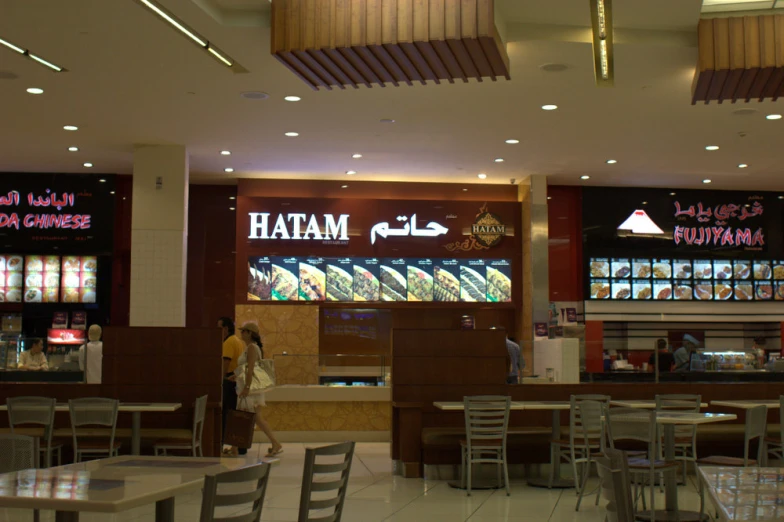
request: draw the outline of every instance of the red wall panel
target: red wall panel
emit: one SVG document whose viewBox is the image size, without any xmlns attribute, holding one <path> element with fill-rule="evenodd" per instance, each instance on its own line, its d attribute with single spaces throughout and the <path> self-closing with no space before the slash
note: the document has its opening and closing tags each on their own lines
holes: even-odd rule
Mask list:
<svg viewBox="0 0 784 522">
<path fill-rule="evenodd" d="M 549 261 L 549 288 L 551 301 L 583 301 L 582 223 L 581 187 L 563 186 L 548 186 L 548 193 Z"/>
</svg>

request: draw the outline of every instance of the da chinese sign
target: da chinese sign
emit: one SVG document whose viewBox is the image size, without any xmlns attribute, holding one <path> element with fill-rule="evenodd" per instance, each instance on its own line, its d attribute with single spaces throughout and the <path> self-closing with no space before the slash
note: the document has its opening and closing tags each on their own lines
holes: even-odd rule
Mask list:
<svg viewBox="0 0 784 522">
<path fill-rule="evenodd" d="M 765 209 L 761 200 L 754 200 L 753 202 L 729 203 L 724 203 L 713 205 L 706 204 L 700 201 L 695 204 L 685 204 L 680 201 L 674 201 L 674 216 L 678 222 L 675 226 L 673 232 L 673 239 L 676 245 L 684 244 L 688 245 L 722 247 L 738 247 L 750 249 L 762 249 L 766 244 L 765 233 L 760 220 L 756 219 L 763 215 Z"/>
<path fill-rule="evenodd" d="M 110 250 L 114 223 L 114 176 L 81 175 L 4 174 L 0 186 L 0 246 L 5 249 L 13 248 L 29 252 L 37 250 L 48 250 L 58 244 L 70 245 L 75 244 L 94 250 Z"/>
</svg>

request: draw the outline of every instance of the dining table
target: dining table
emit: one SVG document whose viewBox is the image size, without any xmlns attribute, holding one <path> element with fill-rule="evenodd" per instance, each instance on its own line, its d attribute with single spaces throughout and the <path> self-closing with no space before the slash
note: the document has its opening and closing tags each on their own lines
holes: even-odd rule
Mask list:
<svg viewBox="0 0 784 522">
<path fill-rule="evenodd" d="M 760 400 L 715 400 L 710 402 L 711 406 L 717 406 L 726 408 L 746 410 L 762 405 L 766 406 L 769 410 L 771 409 L 780 408 L 781 402 L 777 399 L 764 399 Z"/>
<path fill-rule="evenodd" d="M 149 413 L 174 412 L 182 407 L 182 403 L 164 403 L 142 402 L 121 402 L 118 408 L 118 412 L 131 413 L 131 453 L 134 455 L 140 455 L 141 439 L 141 413 Z M 55 412 L 70 412 L 68 403 L 56 403 Z M 0 411 L 7 411 L 7 405 L 3 403 L 0 407 Z"/>
<path fill-rule="evenodd" d="M 745 521 L 768 522 L 784 520 L 784 468 L 749 468 L 704 466 L 699 468 L 699 478 L 704 486 L 707 499 L 714 506 L 722 521 Z"/>
<path fill-rule="evenodd" d="M 34 469 L 0 474 L 0 508 L 55 510 L 55 522 L 78 522 L 80 513 L 90 512 L 111 515 L 155 503 L 155 522 L 175 522 L 175 496 L 201 491 L 205 476 L 243 468 L 263 462 L 275 465 L 280 459 L 206 458 L 182 457 L 122 456 L 78 463 L 46 469 Z"/>
<path fill-rule="evenodd" d="M 628 408 L 645 409 L 656 409 L 657 404 L 655 400 L 611 400 L 610 403 L 611 406 Z M 668 400 L 668 408 L 677 407 L 677 404 L 673 404 L 673 400 Z M 700 408 L 704 409 L 708 407 L 708 403 L 700 402 Z M 691 406 L 691 403 L 684 402 L 684 406 Z"/>
</svg>

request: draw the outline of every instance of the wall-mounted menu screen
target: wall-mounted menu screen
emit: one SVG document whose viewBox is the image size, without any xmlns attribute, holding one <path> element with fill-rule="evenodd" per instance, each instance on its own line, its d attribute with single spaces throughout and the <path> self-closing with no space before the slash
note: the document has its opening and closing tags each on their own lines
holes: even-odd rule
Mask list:
<svg viewBox="0 0 784 522">
<path fill-rule="evenodd" d="M 642 300 L 684 300 L 747 301 L 784 300 L 784 261 L 750 260 L 663 259 L 635 259 L 591 257 L 589 261 L 590 285 L 589 299 Z"/>
<path fill-rule="evenodd" d="M 4 254 L 0 256 L 0 302 L 12 302 L 17 303 L 22 301 L 23 286 L 24 278 L 24 260 L 22 255 Z"/>
<path fill-rule="evenodd" d="M 97 279 L 97 258 L 93 256 L 63 256 L 62 261 L 61 279 L 62 283 L 61 293 L 62 291 L 61 301 L 65 303 L 96 303 Z"/>
<path fill-rule="evenodd" d="M 34 255 L 25 257 L 25 273 L 24 302 L 29 303 L 57 303 L 59 299 L 61 275 L 61 260 L 59 256 L 42 256 Z"/>
<path fill-rule="evenodd" d="M 310 257 L 251 257 L 248 261 L 248 301 L 317 301 L 342 302 L 511 302 L 511 264 L 510 260 L 405 258 L 332 258 Z"/>
</svg>

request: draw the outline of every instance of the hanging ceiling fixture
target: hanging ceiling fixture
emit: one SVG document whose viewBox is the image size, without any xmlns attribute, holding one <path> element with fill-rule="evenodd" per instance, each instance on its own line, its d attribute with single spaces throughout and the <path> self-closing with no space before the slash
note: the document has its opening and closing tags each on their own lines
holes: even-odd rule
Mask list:
<svg viewBox="0 0 784 522">
<path fill-rule="evenodd" d="M 597 86 L 610 87 L 614 86 L 614 69 L 613 46 L 612 23 L 612 0 L 590 0 L 592 27 L 592 40 L 594 57 L 595 79 Z"/>
</svg>

